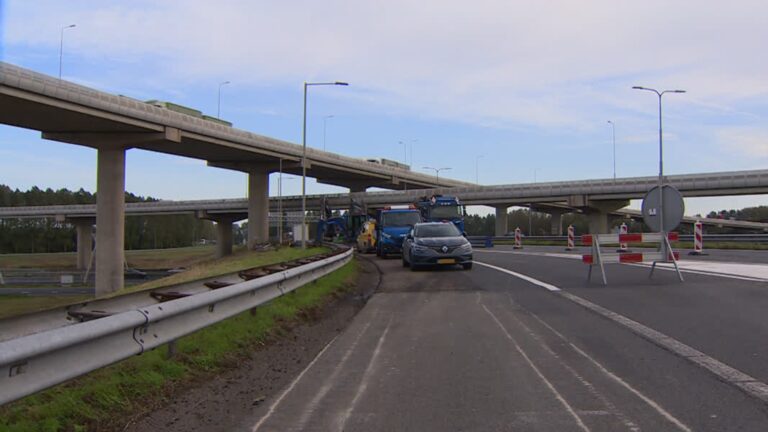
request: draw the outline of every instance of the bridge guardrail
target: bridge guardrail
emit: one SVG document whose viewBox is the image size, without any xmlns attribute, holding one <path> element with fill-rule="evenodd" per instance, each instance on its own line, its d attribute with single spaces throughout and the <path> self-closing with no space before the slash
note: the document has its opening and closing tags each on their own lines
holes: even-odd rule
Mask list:
<svg viewBox="0 0 768 432">
<path fill-rule="evenodd" d="M 109 316 L 0 342 L 0 405 L 7 403 L 78 376 L 173 341 L 178 338 L 267 302 L 334 271 L 351 260 L 354 251 L 350 249 L 342 253 L 280 272 L 215 290 L 122 312 Z"/>
<path fill-rule="evenodd" d="M 748 243 L 763 243 L 768 242 L 768 234 L 704 234 L 704 239 L 710 242 L 725 242 Z M 467 237 L 474 245 L 483 243 L 489 239 L 493 242 L 502 241 L 514 243 L 514 236 L 469 236 Z M 523 236 L 523 238 L 532 241 L 556 241 L 565 244 L 567 241 L 567 236 Z M 679 241 L 693 242 L 694 237 L 691 233 L 684 235 L 679 235 Z"/>
</svg>

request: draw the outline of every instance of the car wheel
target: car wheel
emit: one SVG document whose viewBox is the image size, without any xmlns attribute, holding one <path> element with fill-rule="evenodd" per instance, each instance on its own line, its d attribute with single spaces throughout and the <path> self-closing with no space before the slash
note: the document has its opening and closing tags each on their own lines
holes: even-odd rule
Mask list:
<svg viewBox="0 0 768 432">
<path fill-rule="evenodd" d="M 470 262 L 471 263 L 466 263 L 462 264 L 463 269 L 466 270 L 471 270 L 472 268 L 472 263 Z"/>
<path fill-rule="evenodd" d="M 402 258 L 402 266 L 405 267 L 409 267 L 410 265 L 408 261 L 407 262 L 404 255 Z"/>
</svg>

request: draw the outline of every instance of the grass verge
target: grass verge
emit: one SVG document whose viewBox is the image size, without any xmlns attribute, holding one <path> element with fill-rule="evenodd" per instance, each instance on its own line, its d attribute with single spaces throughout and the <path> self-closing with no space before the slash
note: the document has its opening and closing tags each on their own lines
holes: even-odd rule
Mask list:
<svg viewBox="0 0 768 432">
<path fill-rule="evenodd" d="M 0 319 L 22 314 L 35 312 L 84 301 L 90 299 L 92 296 L 85 295 L 49 296 L 45 297 L 41 296 L 4 295 L 0 297 Z"/>
<path fill-rule="evenodd" d="M 126 250 L 126 259 L 131 267 L 146 269 L 164 269 L 176 267 L 186 267 L 203 260 L 212 258 L 215 252 L 215 246 L 196 246 L 192 247 L 148 250 Z M 76 252 L 66 253 L 5 254 L 0 254 L 0 268 L 12 269 L 21 268 L 75 269 L 76 265 Z"/>
<path fill-rule="evenodd" d="M 0 408 L 0 431 L 12 432 L 114 430 L 122 427 L 129 419 L 142 414 L 168 396 L 174 387 L 214 374 L 220 370 L 237 364 L 237 359 L 245 355 L 279 328 L 281 321 L 300 319 L 332 298 L 353 289 L 358 271 L 357 263 L 352 261 L 333 273 L 260 307 L 255 315 L 246 312 L 178 340 L 176 357 L 166 360 L 166 350 L 161 348 L 137 356 Z"/>
<path fill-rule="evenodd" d="M 274 251 L 255 252 L 242 249 L 231 256 L 216 260 L 210 259 L 191 266 L 187 271 L 126 288 L 118 292 L 112 293 L 108 297 L 134 292 L 153 289 L 236 272 L 243 269 L 272 264 L 327 252 L 327 248 L 309 248 L 305 250 L 298 248 L 282 248 Z M 26 313 L 30 313 L 81 302 L 92 297 L 67 295 L 68 296 L 0 296 L 0 318 L 5 318 Z M 166 251 L 146 251 L 161 253 Z"/>
</svg>

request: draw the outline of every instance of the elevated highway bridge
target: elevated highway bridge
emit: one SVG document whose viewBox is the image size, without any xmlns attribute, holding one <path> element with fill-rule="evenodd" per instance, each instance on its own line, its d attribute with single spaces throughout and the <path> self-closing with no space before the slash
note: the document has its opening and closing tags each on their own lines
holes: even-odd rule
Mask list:
<svg viewBox="0 0 768 432">
<path fill-rule="evenodd" d="M 369 208 L 411 203 L 423 196 L 437 193 L 458 196 L 464 204 L 494 206 L 497 211 L 496 236 L 507 235 L 507 210 L 510 205 L 527 206 L 537 211 L 549 213 L 552 217 L 552 235 L 562 235 L 561 216 L 566 213 L 579 212 L 586 213 L 591 220 L 591 232 L 606 232 L 610 215 L 642 219 L 640 211 L 624 208 L 631 199 L 642 198 L 644 191 L 656 185 L 657 177 L 638 177 L 613 180 L 594 180 L 494 186 L 482 186 L 341 194 L 307 195 L 308 209 L 320 210 L 323 205 L 335 209 L 348 209 L 352 200 Z M 155 215 L 192 214 L 199 218 L 217 221 L 219 256 L 228 255 L 232 251 L 231 223 L 249 217 L 248 199 L 218 199 L 220 200 L 164 201 L 125 204 L 125 215 Z M 666 179 L 688 197 L 765 193 L 768 186 L 768 170 L 711 173 L 670 176 Z M 54 218 L 72 223 L 78 228 L 78 266 L 85 266 L 90 260 L 90 248 L 81 245 L 91 245 L 91 232 L 97 213 L 97 205 L 66 205 L 62 206 L 12 207 L 0 208 L 0 218 Z M 684 221 L 691 224 L 697 219 L 708 225 L 768 231 L 768 224 L 757 222 L 685 217 Z M 301 196 L 289 196 L 280 198 L 272 197 L 269 201 L 270 211 L 274 216 L 280 210 L 295 212 L 301 210 Z"/>
<path fill-rule="evenodd" d="M 125 152 L 133 148 L 205 160 L 210 166 L 241 171 L 248 174 L 248 215 L 253 229 L 249 230 L 249 246 L 268 241 L 268 206 L 269 174 L 278 170 L 299 175 L 305 167 L 308 176 L 316 178 L 320 182 L 347 187 L 354 191 L 363 191 L 369 187 L 400 189 L 465 185 L 469 183 L 444 178 L 439 180 L 429 175 L 309 148 L 304 159 L 302 146 L 230 127 L 219 123 L 173 111 L 124 96 L 110 94 L 48 76 L 0 61 L 0 123 L 40 131 L 45 139 L 91 147 L 97 150 L 97 188 L 99 196 L 96 213 L 100 228 L 97 237 L 100 252 L 97 258 L 97 286 L 100 293 L 115 291 L 122 287 L 123 238 L 124 224 Z"/>
</svg>

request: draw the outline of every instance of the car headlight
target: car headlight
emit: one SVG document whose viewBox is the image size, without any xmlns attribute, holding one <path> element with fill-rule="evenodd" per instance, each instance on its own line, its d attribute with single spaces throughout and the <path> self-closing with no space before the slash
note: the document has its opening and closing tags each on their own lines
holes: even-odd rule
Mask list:
<svg viewBox="0 0 768 432">
<path fill-rule="evenodd" d="M 413 244 L 412 249 L 415 252 L 425 252 L 430 250 L 428 247 L 416 244 Z"/>
<path fill-rule="evenodd" d="M 385 232 L 382 232 L 382 237 L 387 239 L 391 239 L 392 237 L 391 235 Z"/>
<path fill-rule="evenodd" d="M 457 248 L 457 251 L 462 252 L 469 252 L 473 249 L 472 248 L 470 243 L 465 243 Z"/>
</svg>

